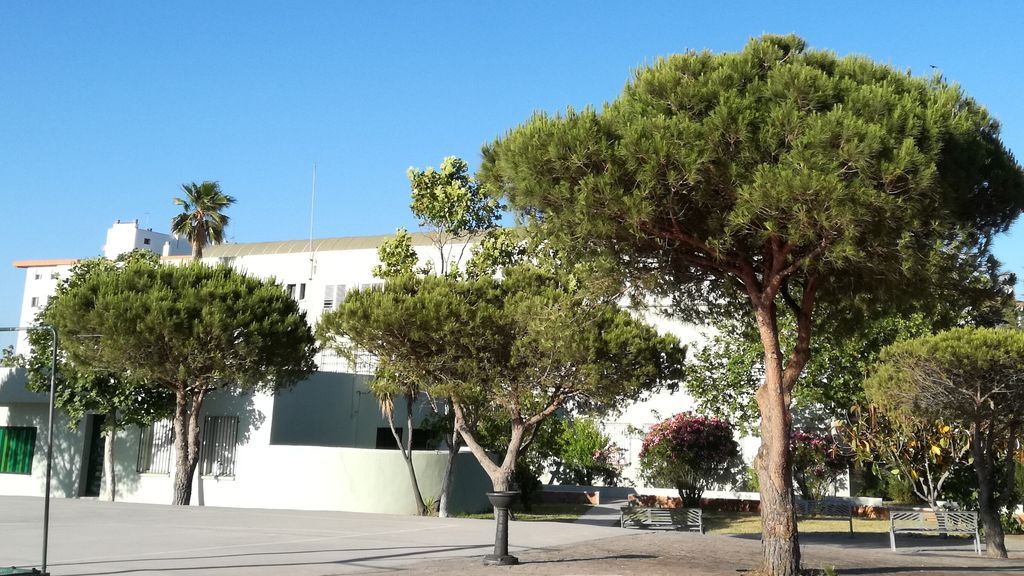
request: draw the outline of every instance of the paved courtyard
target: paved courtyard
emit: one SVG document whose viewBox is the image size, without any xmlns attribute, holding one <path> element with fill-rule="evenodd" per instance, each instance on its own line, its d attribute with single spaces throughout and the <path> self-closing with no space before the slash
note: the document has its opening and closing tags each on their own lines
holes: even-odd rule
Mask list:
<svg viewBox="0 0 1024 576">
<path fill-rule="evenodd" d="M 597 525 L 609 519 L 613 509 L 584 518 L 581 524 L 513 522 L 510 527 L 512 550 L 524 563 L 514 567 L 483 567 L 479 560 L 493 546 L 493 522 L 486 520 L 424 518 L 351 513 L 165 506 L 54 499 L 52 509 L 49 571 L 55 576 L 94 575 L 258 575 L 281 574 L 318 575 L 397 572 L 421 575 L 477 574 L 491 576 L 532 574 L 671 575 L 734 576 L 757 564 L 761 543 L 754 537 L 629 530 Z M 801 534 L 805 567 L 836 567 L 840 575 L 972 574 L 997 575 L 1024 574 L 1024 538 L 1010 537 L 1011 560 L 992 560 L 975 556 L 965 539 L 902 537 L 898 553 L 890 552 L 886 534 L 858 534 L 852 539 L 841 533 Z M 42 504 L 41 498 L 0 497 L 0 567 L 39 565 Z"/>
<path fill-rule="evenodd" d="M 427 560 L 483 556 L 493 548 L 494 523 L 486 520 L 425 518 L 355 513 L 169 506 L 55 499 L 51 503 L 49 571 L 56 576 L 135 574 L 220 575 L 320 575 L 394 571 Z M 39 566 L 41 550 L 42 498 L 0 497 L 0 566 Z M 510 527 L 514 553 L 561 546 L 619 534 L 615 527 L 519 522 Z"/>
</svg>

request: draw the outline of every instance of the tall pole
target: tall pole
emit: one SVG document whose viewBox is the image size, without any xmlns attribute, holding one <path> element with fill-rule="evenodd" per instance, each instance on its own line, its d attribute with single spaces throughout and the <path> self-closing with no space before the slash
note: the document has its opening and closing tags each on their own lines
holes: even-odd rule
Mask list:
<svg viewBox="0 0 1024 576">
<path fill-rule="evenodd" d="M 315 161 L 313 164 L 312 179 L 311 206 L 310 218 L 309 239 L 310 267 L 309 278 L 310 282 L 313 278 L 315 268 L 315 258 L 313 250 L 314 221 L 315 205 L 315 200 L 317 173 L 317 165 Z"/>
<path fill-rule="evenodd" d="M 55 382 L 58 342 L 57 330 L 52 326 L 40 326 L 50 330 L 52 337 L 52 349 L 49 396 L 47 448 L 46 478 L 45 485 L 44 510 L 43 538 L 42 549 L 42 573 L 47 574 L 48 533 L 51 489 L 52 461 L 54 426 Z"/>
<path fill-rule="evenodd" d="M 48 415 L 48 423 L 44 509 L 44 513 L 41 572 L 47 575 L 48 531 L 51 489 L 52 461 L 54 426 L 55 383 L 58 343 L 57 330 L 51 325 L 40 325 L 31 327 L 0 327 L 0 332 L 11 332 L 45 330 L 51 332 L 52 342 L 52 347 Z"/>
</svg>

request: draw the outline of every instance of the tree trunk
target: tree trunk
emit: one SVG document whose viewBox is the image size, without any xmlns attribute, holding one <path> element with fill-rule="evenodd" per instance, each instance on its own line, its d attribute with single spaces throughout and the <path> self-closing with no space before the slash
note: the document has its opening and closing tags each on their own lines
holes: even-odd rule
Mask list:
<svg viewBox="0 0 1024 576">
<path fill-rule="evenodd" d="M 411 445 L 412 441 L 413 406 L 415 397 L 407 393 L 405 397 L 406 401 L 407 418 L 405 435 L 406 443 L 404 444 L 395 427 L 393 410 L 385 411 L 392 434 L 396 441 L 406 466 L 410 479 L 417 516 L 427 516 L 427 508 L 422 498 L 413 462 Z"/>
<path fill-rule="evenodd" d="M 755 395 L 761 416 L 761 444 L 754 462 L 759 481 L 760 507 L 762 522 L 762 571 L 767 576 L 798 576 L 800 568 L 800 551 L 793 502 L 793 479 L 789 447 L 792 417 L 789 408 L 789 395 L 784 378 L 774 303 L 754 307 L 761 340 L 765 350 L 765 379 Z M 793 372 L 796 367 L 788 366 L 786 372 Z"/>
<path fill-rule="evenodd" d="M 442 484 L 438 498 L 438 517 L 445 518 L 449 516 L 449 501 L 452 488 L 455 464 L 456 460 L 461 444 L 461 438 L 456 427 L 453 425 L 452 432 L 448 439 L 448 454 Z"/>
<path fill-rule="evenodd" d="M 116 493 L 116 481 L 114 467 L 114 443 L 116 435 L 116 430 L 109 428 L 105 433 L 106 438 L 104 448 L 103 475 L 106 480 L 105 492 L 103 496 L 104 500 L 114 502 Z M 115 415 L 108 415 L 112 419 Z"/>
<path fill-rule="evenodd" d="M 175 472 L 172 505 L 189 505 L 191 500 L 193 479 L 200 455 L 199 428 L 199 414 L 206 391 L 195 391 L 190 402 L 183 385 L 176 393 L 176 401 L 174 421 L 175 445 Z"/>
<path fill-rule="evenodd" d="M 799 575 L 800 555 L 798 535 L 793 506 L 792 473 L 788 451 L 790 428 L 788 411 L 784 409 L 780 391 L 772 389 L 770 378 L 758 393 L 758 403 L 761 407 L 762 420 L 761 427 L 761 446 L 755 459 L 755 464 L 759 481 L 760 505 L 763 528 L 762 538 L 763 570 L 767 576 L 795 576 Z"/>
<path fill-rule="evenodd" d="M 992 455 L 987 448 L 986 435 L 982 424 L 976 422 L 973 427 L 972 434 L 972 450 L 974 458 L 974 466 L 978 482 L 978 497 L 979 517 L 985 536 L 986 556 L 997 558 L 1008 558 L 1004 537 L 999 515 L 998 505 L 995 500 L 995 479 Z"/>
</svg>

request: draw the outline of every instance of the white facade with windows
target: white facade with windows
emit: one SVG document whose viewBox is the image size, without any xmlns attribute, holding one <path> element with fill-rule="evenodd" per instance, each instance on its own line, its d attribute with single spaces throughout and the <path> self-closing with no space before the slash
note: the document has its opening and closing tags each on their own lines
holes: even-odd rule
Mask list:
<svg viewBox="0 0 1024 576">
<path fill-rule="evenodd" d="M 192 501 L 201 505 L 340 510 L 408 513 L 414 510 L 404 463 L 397 451 L 388 426 L 367 386 L 374 365 L 371 357 L 353 364 L 327 351 L 317 355 L 319 371 L 295 386 L 272 395 L 215 393 L 205 401 L 201 417 L 201 453 Z M 311 325 L 341 302 L 349 289 L 381 283 L 372 274 L 378 243 L 387 236 L 211 246 L 206 249 L 204 262 L 228 264 L 251 275 L 274 279 L 298 301 Z M 42 495 L 45 466 L 46 397 L 26 391 L 22 371 L 0 368 L 0 444 L 19 457 L 8 464 L 0 457 L 0 495 Z M 120 432 L 115 441 L 115 472 L 119 500 L 160 503 L 171 501 L 174 461 L 171 424 L 165 420 L 143 430 L 133 427 Z M 96 496 L 103 488 L 99 415 L 89 415 L 71 431 L 65 416 L 57 421 L 55 439 L 54 494 L 67 497 Z M 29 326 L 76 260 L 20 260 L 14 265 L 27 271 L 20 323 Z M 139 247 L 163 254 L 165 262 L 189 259 L 173 253 L 187 242 L 168 250 L 172 237 L 138 229 L 136 223 L 116 222 L 108 233 L 103 255 L 111 258 Z M 458 455 L 452 511 L 476 511 L 488 508 L 484 492 L 490 488 L 489 480 L 469 452 Z M 414 458 L 425 498 L 438 494 L 447 451 L 416 450 Z M 415 239 L 425 261 L 434 253 L 423 237 Z M 428 405 L 416 405 L 414 419 L 416 425 L 431 411 Z M 15 352 L 28 353 L 27 338 L 20 336 Z M 399 422 L 406 419 L 401 405 L 394 414 Z"/>
<path fill-rule="evenodd" d="M 316 358 L 319 371 L 297 386 L 273 395 L 212 394 L 203 407 L 202 450 L 193 502 L 210 505 L 400 512 L 412 511 L 404 465 L 396 451 L 375 449 L 395 444 L 366 382 L 375 367 L 370 356 L 353 363 L 325 351 Z M 204 262 L 228 264 L 250 275 L 275 279 L 298 303 L 314 327 L 323 313 L 336 307 L 350 290 L 382 283 L 371 271 L 378 264 L 377 247 L 387 236 L 214 245 L 204 249 Z M 123 431 L 116 440 L 118 498 L 125 501 L 170 502 L 174 463 L 170 424 L 164 420 L 144 430 L 134 428 Z M 98 416 L 90 416 L 74 432 L 59 423 L 56 473 L 58 493 L 70 497 L 91 495 L 101 488 L 96 468 Z M 635 464 L 642 439 L 629 432 L 633 428 L 643 429 L 655 422 L 654 409 L 663 418 L 693 406 L 686 394 L 662 392 L 645 402 L 621 407 L 621 414 L 604 423 L 605 430 L 626 453 L 626 476 L 640 485 Z M 45 398 L 18 389 L 19 373 L 7 371 L 0 375 L 0 426 L 44 428 Z M 27 272 L 21 322 L 28 326 L 75 260 L 32 260 L 14 262 Z M 104 254 L 110 258 L 139 247 L 163 253 L 166 261 L 187 260 L 168 248 L 171 237 L 137 229 L 137 224 L 117 222 L 108 233 Z M 469 453 L 460 454 L 455 510 L 487 507 L 482 495 L 490 483 Z M 0 494 L 41 494 L 45 432 L 35 435 L 36 449 L 30 475 L 0 473 Z M 439 484 L 445 453 L 417 450 L 416 457 L 425 496 L 430 496 Z M 700 340 L 698 329 L 653 315 L 647 319 L 663 331 L 675 333 L 685 342 Z M 422 262 L 431 262 L 437 270 L 440 256 L 425 235 L 413 234 L 414 246 Z M 426 416 L 430 407 L 417 405 L 416 423 Z M 17 353 L 27 353 L 25 337 L 18 340 Z M 404 421 L 400 406 L 397 421 Z"/>
</svg>

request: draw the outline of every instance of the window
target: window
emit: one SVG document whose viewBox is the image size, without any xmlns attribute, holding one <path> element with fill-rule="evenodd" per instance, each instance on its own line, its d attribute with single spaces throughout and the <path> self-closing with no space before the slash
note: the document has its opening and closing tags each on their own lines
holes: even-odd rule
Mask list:
<svg viewBox="0 0 1024 576">
<path fill-rule="evenodd" d="M 300 284 L 287 284 L 285 287 L 285 291 L 287 295 L 291 298 L 301 301 L 305 299 L 306 291 L 306 286 L 305 282 Z"/>
<path fill-rule="evenodd" d="M 39 301 L 40 301 L 39 297 L 31 297 L 30 304 L 32 308 L 36 308 L 39 307 Z"/>
<path fill-rule="evenodd" d="M 150 245 L 151 243 L 151 239 L 149 238 L 144 238 L 143 240 L 143 244 L 146 245 Z"/>
<path fill-rule="evenodd" d="M 0 428 L 0 473 L 19 474 L 31 474 L 31 470 L 35 441 L 36 427 L 11 427 L 5 426 Z"/>
<path fill-rule="evenodd" d="M 38 272 L 37 272 L 35 273 L 34 274 L 34 280 L 41 280 L 42 278 L 42 274 Z"/>
<path fill-rule="evenodd" d="M 428 430 L 413 428 L 412 450 L 425 450 L 434 449 L 436 444 L 433 434 Z M 389 427 L 378 427 L 377 431 L 375 449 L 391 449 L 398 450 L 399 446 L 396 442 L 394 435 Z M 403 428 L 396 428 L 395 431 L 404 443 Z"/>
<path fill-rule="evenodd" d="M 337 304 L 344 300 L 346 289 L 345 285 L 325 285 L 324 307 L 324 311 L 332 310 Z"/>
<path fill-rule="evenodd" d="M 199 466 L 201 476 L 234 476 L 234 469 L 238 423 L 238 418 L 234 416 L 207 416 L 204 421 L 202 432 L 202 448 Z"/>
<path fill-rule="evenodd" d="M 155 422 L 149 426 L 140 428 L 140 443 L 137 464 L 137 473 L 167 474 L 170 472 L 171 449 L 173 442 L 173 428 L 169 419 Z"/>
</svg>

